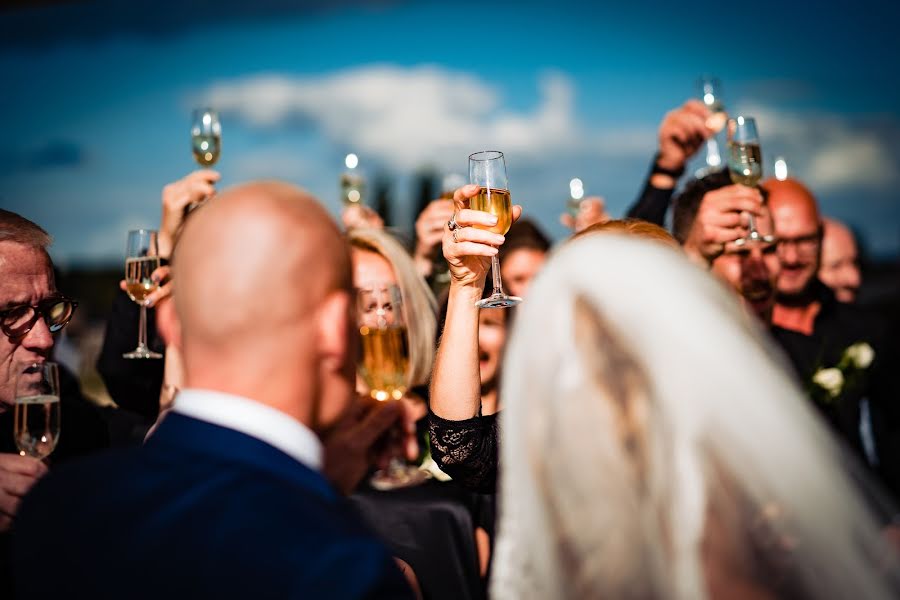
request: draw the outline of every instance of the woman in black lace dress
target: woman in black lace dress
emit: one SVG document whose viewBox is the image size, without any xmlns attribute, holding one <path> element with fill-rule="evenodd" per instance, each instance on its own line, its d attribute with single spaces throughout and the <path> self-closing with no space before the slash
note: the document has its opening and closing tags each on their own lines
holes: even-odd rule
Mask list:
<svg viewBox="0 0 900 600">
<path fill-rule="evenodd" d="M 482 295 L 491 260 L 505 240 L 503 236 L 479 229 L 475 225 L 492 226 L 494 217 L 488 213 L 466 209 L 469 199 L 477 193 L 477 186 L 469 185 L 456 191 L 454 199 L 458 209 L 455 216 L 456 230 L 446 229 L 443 242 L 443 251 L 451 272 L 446 320 L 432 378 L 430 410 L 430 439 L 432 455 L 437 464 L 458 483 L 476 491 L 492 492 L 496 485 L 498 436 L 497 421 L 499 368 L 500 356 L 505 337 L 506 323 L 509 318 L 508 309 L 478 309 L 475 305 Z M 513 218 L 517 221 L 522 207 L 515 206 Z"/>
</svg>

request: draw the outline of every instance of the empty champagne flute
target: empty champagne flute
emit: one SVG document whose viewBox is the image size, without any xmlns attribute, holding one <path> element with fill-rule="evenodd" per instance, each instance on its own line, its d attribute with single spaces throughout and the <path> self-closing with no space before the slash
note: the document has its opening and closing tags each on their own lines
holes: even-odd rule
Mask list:
<svg viewBox="0 0 900 600">
<path fill-rule="evenodd" d="M 44 459 L 52 453 L 58 443 L 60 432 L 60 405 L 58 368 L 55 362 L 42 362 L 19 366 L 16 381 L 14 415 L 14 439 L 20 455 L 40 459 Z"/>
<path fill-rule="evenodd" d="M 487 212 L 497 217 L 497 224 L 491 227 L 475 226 L 505 236 L 512 223 L 512 206 L 504 155 L 498 151 L 481 151 L 469 155 L 469 173 L 470 183 L 479 186 L 478 194 L 470 199 L 469 209 Z M 492 259 L 493 289 L 491 296 L 476 303 L 479 308 L 501 308 L 514 306 L 522 302 L 521 298 L 505 294 L 503 290 L 498 256 L 494 255 Z"/>
<path fill-rule="evenodd" d="M 191 145 L 194 158 L 201 167 L 208 168 L 214 165 L 219 158 L 221 149 L 221 124 L 217 112 L 210 108 L 200 108 L 193 111 L 191 131 Z"/>
<path fill-rule="evenodd" d="M 706 141 L 706 166 L 699 170 L 696 174 L 698 178 L 719 170 L 722 162 L 718 144 L 715 136 L 726 124 L 727 116 L 721 94 L 721 84 L 717 78 L 712 76 L 702 76 L 699 83 L 701 98 L 711 113 L 706 122 L 706 126 L 715 133 Z"/>
<path fill-rule="evenodd" d="M 127 240 L 125 276 L 127 295 L 140 306 L 139 341 L 136 349 L 122 355 L 128 359 L 161 359 L 162 355 L 151 350 L 146 344 L 146 297 L 160 287 L 158 283 L 152 279 L 152 274 L 160 265 L 157 246 L 157 231 L 153 230 L 140 229 L 129 231 Z"/>
<path fill-rule="evenodd" d="M 762 177 L 762 161 L 760 143 L 755 121 L 752 117 L 739 116 L 733 119 L 729 119 L 727 123 L 728 149 L 728 167 L 730 177 L 733 183 L 753 187 L 757 186 Z M 754 214 L 748 213 L 749 234 L 745 237 L 734 241 L 739 247 L 751 241 L 762 241 L 769 242 L 774 241 L 773 235 L 761 235 L 757 229 Z"/>
<path fill-rule="evenodd" d="M 362 355 L 358 372 L 368 388 L 370 397 L 379 401 L 400 401 L 408 389 L 409 369 L 409 348 L 401 295 L 398 285 L 376 283 L 357 290 L 357 307 L 359 331 L 362 344 Z M 370 482 L 377 489 L 391 489 L 418 484 L 428 477 L 427 473 L 396 458 L 392 458 L 389 468 L 376 472 Z"/>
</svg>

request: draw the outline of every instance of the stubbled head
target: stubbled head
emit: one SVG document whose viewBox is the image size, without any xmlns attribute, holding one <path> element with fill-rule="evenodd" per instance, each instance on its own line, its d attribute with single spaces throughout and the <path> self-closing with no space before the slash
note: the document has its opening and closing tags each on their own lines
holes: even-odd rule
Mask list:
<svg viewBox="0 0 900 600">
<path fill-rule="evenodd" d="M 819 268 L 821 241 L 821 222 L 817 204 L 814 196 L 806 186 L 797 180 L 787 179 L 782 181 L 771 179 L 764 182 L 762 186 L 768 194 L 768 204 L 770 208 L 778 241 L 778 252 L 781 263 L 781 271 L 777 284 L 779 296 L 787 300 L 804 295 L 815 278 Z"/>
<path fill-rule="evenodd" d="M 858 289 L 861 284 L 861 277 L 857 244 L 853 234 L 849 228 L 839 221 L 825 217 L 823 221 L 823 233 L 820 264 L 818 274 L 818 278 L 834 292 L 836 297 L 840 302 L 851 303 L 855 301 Z"/>
<path fill-rule="evenodd" d="M 281 410 L 312 426 L 326 427 L 344 411 L 352 392 L 356 346 L 351 317 L 351 283 L 347 245 L 328 213 L 311 195 L 292 185 L 278 182 L 254 182 L 230 188 L 199 209 L 185 225 L 173 260 L 174 297 L 178 323 L 160 323 L 165 337 L 182 348 L 187 385 L 243 395 Z"/>
</svg>

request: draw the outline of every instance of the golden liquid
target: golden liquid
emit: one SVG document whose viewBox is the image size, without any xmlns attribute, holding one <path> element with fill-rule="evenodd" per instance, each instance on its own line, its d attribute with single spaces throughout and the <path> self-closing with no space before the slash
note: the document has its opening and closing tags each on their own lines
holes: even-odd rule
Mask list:
<svg viewBox="0 0 900 600">
<path fill-rule="evenodd" d="M 54 449 L 58 441 L 60 429 L 60 404 L 58 396 L 48 395 L 35 395 L 16 399 L 14 410 L 14 436 L 16 444 L 21 454 L 40 459 L 49 456 Z"/>
<path fill-rule="evenodd" d="M 486 229 L 492 232 L 504 235 L 508 232 L 512 222 L 512 211 L 511 196 L 509 190 L 486 188 L 482 187 L 477 195 L 469 200 L 471 209 L 490 213 L 498 217 L 497 225 L 491 227 L 475 226 L 481 229 Z"/>
<path fill-rule="evenodd" d="M 729 173 L 733 183 L 740 184 L 750 187 L 755 187 L 759 182 L 762 177 L 762 173 L 761 150 L 759 144 L 741 144 L 733 142 L 729 144 L 728 163 Z"/>
<path fill-rule="evenodd" d="M 361 176 L 349 173 L 343 173 L 340 178 L 342 200 L 345 206 L 348 206 L 361 203 L 363 194 L 364 181 Z"/>
<path fill-rule="evenodd" d="M 194 135 L 192 138 L 192 151 L 195 159 L 198 164 L 203 167 L 209 167 L 215 164 L 219 157 L 221 149 L 221 140 L 220 136 L 212 135 Z"/>
<path fill-rule="evenodd" d="M 448 191 L 441 192 L 440 199 L 450 200 L 454 200 L 454 194 L 455 190 L 450 190 Z"/>
<path fill-rule="evenodd" d="M 409 359 L 407 331 L 405 327 L 396 326 L 381 328 L 373 328 L 366 326 L 360 326 L 363 351 L 363 357 L 359 369 L 360 374 L 370 389 L 370 396 L 381 401 L 402 398 L 407 388 L 407 375 Z"/>
<path fill-rule="evenodd" d="M 153 255 L 152 257 L 130 258 L 126 259 L 126 290 L 130 298 L 135 302 L 139 304 L 143 304 L 147 295 L 158 289 L 159 285 L 151 279 L 151 275 L 159 266 L 159 257 Z"/>
</svg>

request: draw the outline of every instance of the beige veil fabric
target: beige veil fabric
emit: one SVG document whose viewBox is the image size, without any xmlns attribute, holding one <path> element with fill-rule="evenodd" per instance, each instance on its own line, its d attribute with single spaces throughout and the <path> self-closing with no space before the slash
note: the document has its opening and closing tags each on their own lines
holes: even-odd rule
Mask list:
<svg viewBox="0 0 900 600">
<path fill-rule="evenodd" d="M 879 497 L 844 450 L 839 447 L 782 366 L 783 357 L 728 290 L 673 249 L 648 241 L 612 234 L 585 237 L 565 245 L 545 266 L 518 312 L 503 370 L 504 410 L 501 417 L 500 520 L 491 590 L 494 598 L 706 598 L 724 588 L 710 585 L 712 579 L 736 590 L 742 580 L 767 592 L 819 598 L 884 598 L 897 596 L 896 566 L 879 533 L 879 508 L 868 500 Z"/>
</svg>

